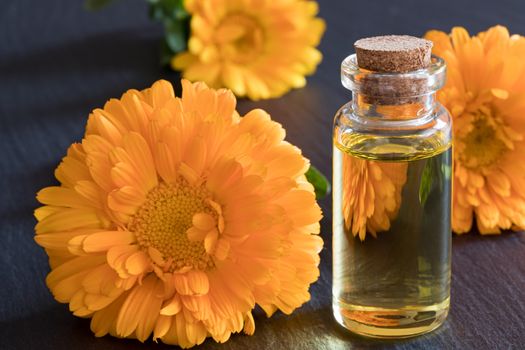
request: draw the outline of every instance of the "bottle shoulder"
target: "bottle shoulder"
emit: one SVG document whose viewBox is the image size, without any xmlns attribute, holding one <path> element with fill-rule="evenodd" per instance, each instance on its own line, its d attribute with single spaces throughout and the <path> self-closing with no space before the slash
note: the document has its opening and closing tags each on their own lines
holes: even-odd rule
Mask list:
<svg viewBox="0 0 525 350">
<path fill-rule="evenodd" d="M 451 146 L 452 141 L 451 136 L 452 121 L 449 113 L 442 105 L 437 103 L 431 112 L 423 116 L 406 118 L 411 115 L 404 110 L 403 118 L 395 119 L 389 119 L 369 117 L 363 117 L 353 112 L 351 101 L 340 108 L 336 114 L 334 120 L 333 136 L 334 146 L 345 152 L 362 158 L 389 161 L 393 161 L 410 159 L 412 160 L 430 157 L 446 150 Z M 410 106 L 388 106 L 382 108 L 410 108 Z"/>
</svg>

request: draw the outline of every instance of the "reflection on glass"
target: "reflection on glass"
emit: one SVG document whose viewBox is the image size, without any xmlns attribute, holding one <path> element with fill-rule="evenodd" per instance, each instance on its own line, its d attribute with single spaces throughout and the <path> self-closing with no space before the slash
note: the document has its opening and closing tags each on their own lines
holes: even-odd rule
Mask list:
<svg viewBox="0 0 525 350">
<path fill-rule="evenodd" d="M 401 190 L 406 181 L 407 162 L 384 162 L 361 159 L 346 154 L 342 158 L 343 186 L 343 198 L 342 207 L 346 230 L 359 237 L 362 242 L 366 238 L 366 232 L 375 237 L 377 232 L 389 230 L 391 220 L 396 217 L 401 204 Z"/>
</svg>

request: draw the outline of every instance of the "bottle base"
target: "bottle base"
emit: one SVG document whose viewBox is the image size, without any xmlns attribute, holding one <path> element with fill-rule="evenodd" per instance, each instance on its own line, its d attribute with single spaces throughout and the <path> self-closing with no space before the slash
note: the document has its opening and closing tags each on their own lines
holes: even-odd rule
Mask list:
<svg viewBox="0 0 525 350">
<path fill-rule="evenodd" d="M 400 308 L 386 308 L 366 306 L 343 303 L 334 299 L 333 310 L 334 316 L 338 323 L 352 332 L 362 336 L 376 338 L 406 338 L 421 335 L 429 332 L 439 327 L 445 320 L 447 316 L 449 308 L 449 297 L 442 302 L 429 306 L 408 306 Z"/>
</svg>

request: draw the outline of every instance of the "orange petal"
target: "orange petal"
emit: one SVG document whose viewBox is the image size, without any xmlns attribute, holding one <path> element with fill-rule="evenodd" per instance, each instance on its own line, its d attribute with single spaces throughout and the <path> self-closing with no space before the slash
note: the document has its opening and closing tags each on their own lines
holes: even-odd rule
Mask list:
<svg viewBox="0 0 525 350">
<path fill-rule="evenodd" d="M 193 323 L 187 323 L 186 326 L 186 335 L 188 340 L 190 344 L 194 344 L 197 345 L 202 343 L 205 339 L 208 333 L 207 330 L 201 322 L 195 322 Z"/>
<path fill-rule="evenodd" d="M 190 227 L 186 232 L 187 236 L 189 241 L 194 241 L 192 242 L 198 241 L 202 241 L 206 236 L 208 232 L 207 231 L 203 231 L 194 227 Z"/>
<path fill-rule="evenodd" d="M 37 195 L 37 200 L 43 204 L 75 208 L 81 208 L 92 207 L 91 201 L 89 201 L 74 190 L 69 188 L 56 186 L 50 186 L 52 187 L 47 187 L 39 191 Z"/>
<path fill-rule="evenodd" d="M 135 214 L 140 207 L 146 200 L 145 192 L 136 188 L 132 186 L 124 186 L 111 192 L 108 196 L 108 207 L 113 210 L 124 214 L 131 215 Z"/>
<path fill-rule="evenodd" d="M 161 315 L 170 316 L 172 316 L 180 312 L 180 311 L 182 307 L 181 301 L 178 295 L 175 295 L 173 298 L 164 304 L 160 312 Z"/>
<path fill-rule="evenodd" d="M 195 294 L 199 295 L 203 295 L 208 293 L 209 287 L 209 283 L 207 275 L 203 272 L 199 270 L 192 270 L 187 273 L 188 283 L 190 288 Z"/>
<path fill-rule="evenodd" d="M 115 246 L 126 245 L 134 243 L 136 240 L 135 236 L 133 233 L 126 231 L 103 231 L 88 235 L 82 242 L 82 249 L 86 252 L 95 252 L 106 251 Z"/>
<path fill-rule="evenodd" d="M 253 335 L 255 330 L 255 325 L 252 313 L 250 312 L 248 312 L 244 317 L 244 323 L 243 332 L 248 335 Z"/>
<path fill-rule="evenodd" d="M 179 174 L 184 177 L 185 180 L 192 185 L 195 185 L 199 180 L 199 176 L 193 169 L 183 162 L 180 165 L 179 170 Z"/>
<path fill-rule="evenodd" d="M 149 256 L 156 265 L 162 266 L 165 264 L 165 260 L 164 260 L 161 252 L 155 248 L 151 246 L 148 247 L 148 252 Z"/>
<path fill-rule="evenodd" d="M 504 100 L 508 98 L 509 97 L 509 93 L 507 90 L 501 89 L 493 88 L 489 91 L 491 91 L 492 95 L 496 97 L 497 98 Z"/>
<path fill-rule="evenodd" d="M 78 255 L 85 255 L 84 251 L 82 249 L 82 244 L 83 240 L 88 236 L 86 235 L 80 235 L 73 237 L 68 243 L 68 249 L 71 254 Z"/>
<path fill-rule="evenodd" d="M 82 232 L 73 231 L 71 232 L 66 232 L 37 235 L 34 238 L 37 243 L 41 246 L 48 249 L 63 250 L 68 246 L 68 242 L 73 238 L 77 236 L 82 235 Z"/>
<path fill-rule="evenodd" d="M 191 295 L 192 291 L 189 285 L 188 279 L 185 273 L 176 273 L 174 274 L 173 275 L 173 279 L 176 290 L 179 294 L 186 295 Z"/>
<path fill-rule="evenodd" d="M 127 258 L 127 257 L 134 253 L 139 249 L 137 245 L 122 245 L 120 246 L 114 246 L 109 249 L 107 253 L 107 260 L 108 264 L 116 270 L 122 267 L 120 265 L 121 259 L 122 257 L 124 262 Z"/>
<path fill-rule="evenodd" d="M 52 232 L 60 232 L 73 230 L 79 228 L 87 229 L 104 228 L 109 224 L 103 214 L 96 210 L 68 208 L 53 213 L 42 219 L 35 227 L 37 234 Z"/>
<path fill-rule="evenodd" d="M 123 141 L 123 147 L 132 159 L 133 160 L 135 169 L 139 172 L 143 181 L 143 185 L 147 192 L 156 186 L 158 182 L 152 155 L 149 146 L 144 138 L 138 133 L 132 132 L 124 136 Z"/>
<path fill-rule="evenodd" d="M 159 142 L 156 147 L 155 159 L 156 161 L 156 167 L 159 173 L 159 174 L 166 183 L 171 183 L 176 181 L 177 176 L 176 165 L 177 161 L 173 155 L 173 152 L 177 152 L 176 150 L 170 149 L 168 145 L 163 142 Z"/>
<path fill-rule="evenodd" d="M 453 45 L 456 50 L 470 40 L 470 36 L 466 29 L 462 27 L 454 27 L 451 32 L 451 38 Z"/>
<path fill-rule="evenodd" d="M 152 86 L 150 90 L 151 91 L 152 103 L 153 107 L 163 107 L 166 102 L 175 96 L 173 89 L 172 83 L 162 79 L 155 82 Z"/>
<path fill-rule="evenodd" d="M 176 70 L 183 70 L 190 66 L 192 63 L 198 60 L 198 57 L 188 52 L 185 52 L 178 54 L 172 59 L 170 63 L 172 67 Z"/>
<path fill-rule="evenodd" d="M 212 253 L 215 248 L 216 243 L 218 238 L 218 233 L 217 229 L 212 229 L 214 230 L 209 231 L 204 240 L 204 243 L 205 249 L 208 254 L 212 254 Z"/>
<path fill-rule="evenodd" d="M 424 38 L 433 42 L 433 46 L 432 50 L 435 55 L 441 56 L 444 52 L 453 50 L 452 48 L 449 36 L 445 33 L 441 31 L 435 30 L 431 30 L 425 34 Z"/>
<path fill-rule="evenodd" d="M 150 262 L 146 254 L 142 251 L 138 251 L 127 258 L 125 265 L 126 269 L 130 274 L 134 275 L 138 275 L 144 273 L 151 268 Z"/>
<path fill-rule="evenodd" d="M 205 141 L 200 137 L 195 137 L 190 143 L 183 157 L 184 163 L 190 167 L 195 173 L 199 177 L 200 177 L 206 165 L 207 147 Z"/>
<path fill-rule="evenodd" d="M 160 313 L 161 300 L 157 295 L 159 287 L 162 283 L 153 275 L 144 280 L 143 284 L 135 286 L 127 297 L 120 310 L 116 324 L 116 334 L 122 337 L 126 337 L 135 332 L 138 340 L 144 341 L 150 335 L 153 330 L 154 325 L 157 318 Z"/>
<path fill-rule="evenodd" d="M 230 246 L 229 242 L 225 239 L 219 239 L 217 242 L 214 254 L 217 259 L 219 260 L 223 260 L 227 257 L 230 250 Z"/>
<path fill-rule="evenodd" d="M 158 338 L 162 338 L 168 331 L 171 325 L 172 321 L 172 317 L 163 315 L 161 309 L 161 314 L 158 318 L 153 332 L 153 341 L 157 341 Z"/>
<path fill-rule="evenodd" d="M 208 231 L 215 227 L 216 225 L 216 220 L 210 215 L 206 213 L 195 213 L 192 219 L 192 224 L 198 229 L 204 231 Z"/>
</svg>

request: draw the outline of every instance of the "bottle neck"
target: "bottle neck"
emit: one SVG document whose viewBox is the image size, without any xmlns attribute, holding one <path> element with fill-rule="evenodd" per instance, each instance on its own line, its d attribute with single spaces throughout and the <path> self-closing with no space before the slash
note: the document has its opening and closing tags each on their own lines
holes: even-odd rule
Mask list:
<svg viewBox="0 0 525 350">
<path fill-rule="evenodd" d="M 361 118 L 370 119 L 395 120 L 406 120 L 426 118 L 433 113 L 437 107 L 435 92 L 433 92 L 418 96 L 414 96 L 406 98 L 378 96 L 369 96 L 357 91 L 352 91 L 352 108 L 355 115 Z"/>
<path fill-rule="evenodd" d="M 446 63 L 440 58 L 433 55 L 429 68 L 406 72 L 392 72 L 388 73 L 371 71 L 360 68 L 357 63 L 356 55 L 351 55 L 342 62 L 341 69 L 341 78 L 343 86 L 352 91 L 352 100 L 351 105 L 355 121 L 364 124 L 383 124 L 386 128 L 388 123 L 392 125 L 396 124 L 417 125 L 428 119 L 439 107 L 436 98 L 436 92 L 444 85 L 446 74 Z"/>
</svg>

